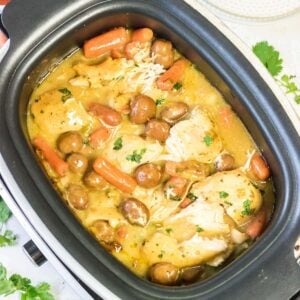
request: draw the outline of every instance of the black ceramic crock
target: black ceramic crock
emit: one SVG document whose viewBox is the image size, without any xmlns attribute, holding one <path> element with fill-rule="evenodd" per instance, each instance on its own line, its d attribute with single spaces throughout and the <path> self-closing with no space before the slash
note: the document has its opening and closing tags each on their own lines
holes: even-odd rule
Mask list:
<svg viewBox="0 0 300 300">
<path fill-rule="evenodd" d="M 300 166 L 300 148 L 299 137 L 281 106 L 271 90 L 249 62 L 237 48 L 203 16 L 182 1 L 178 0 L 125 1 L 119 0 L 76 0 L 15 0 L 4 10 L 3 21 L 11 39 L 9 51 L 0 66 L 0 118 L 1 154 L 10 172 L 32 209 L 66 252 L 74 258 L 83 271 L 122 299 L 272 299 L 287 299 L 300 289 L 300 267 L 296 264 L 293 254 L 293 246 L 300 232 Z M 248 251 L 213 277 L 205 281 L 184 287 L 162 287 L 137 277 L 103 249 L 97 243 L 81 226 L 66 208 L 38 163 L 29 142 L 26 124 L 26 110 L 29 97 L 33 89 L 43 76 L 65 56 L 82 45 L 83 41 L 115 26 L 142 27 L 150 27 L 160 36 L 168 39 L 189 59 L 198 66 L 207 77 L 221 92 L 242 120 L 264 154 L 271 168 L 276 190 L 276 205 L 272 220 L 264 233 Z M 75 264 L 67 266 L 92 289 L 101 294 L 95 283 L 78 270 Z M 28 211 L 23 211 L 52 249 L 58 249 L 53 241 L 48 241 Z M 56 255 L 64 262 L 64 256 L 60 250 L 56 250 Z M 17 198 L 18 204 L 22 209 L 24 203 Z M 2 178 L 6 179 L 6 174 L 1 170 Z"/>
</svg>

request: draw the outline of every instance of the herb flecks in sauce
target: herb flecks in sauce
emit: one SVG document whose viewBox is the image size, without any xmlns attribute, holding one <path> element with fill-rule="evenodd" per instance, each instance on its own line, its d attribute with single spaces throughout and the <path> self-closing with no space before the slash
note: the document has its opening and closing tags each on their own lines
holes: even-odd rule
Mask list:
<svg viewBox="0 0 300 300">
<path fill-rule="evenodd" d="M 63 103 L 67 101 L 68 99 L 72 98 L 72 94 L 70 90 L 66 88 L 61 88 L 63 89 L 59 89 L 59 92 L 63 94 L 61 98 L 61 99 Z"/>
<path fill-rule="evenodd" d="M 123 146 L 123 142 L 122 137 L 120 137 L 116 139 L 114 143 L 113 150 L 120 150 Z"/>
<path fill-rule="evenodd" d="M 138 150 L 134 150 L 133 153 L 127 156 L 126 155 L 126 160 L 138 163 L 140 163 L 144 154 L 145 154 L 146 150 L 145 148 L 144 148 L 139 151 Z"/>
</svg>

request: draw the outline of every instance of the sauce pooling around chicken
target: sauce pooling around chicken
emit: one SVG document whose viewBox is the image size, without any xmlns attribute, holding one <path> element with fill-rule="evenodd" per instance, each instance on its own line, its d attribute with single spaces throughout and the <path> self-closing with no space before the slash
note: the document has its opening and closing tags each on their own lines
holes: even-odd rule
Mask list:
<svg viewBox="0 0 300 300">
<path fill-rule="evenodd" d="M 32 143 L 38 158 L 65 202 L 81 223 L 107 250 L 136 274 L 163 285 L 176 285 L 192 283 L 206 278 L 243 252 L 261 235 L 272 213 L 274 196 L 269 167 L 249 134 L 239 119 L 220 94 L 194 65 L 174 49 L 170 41 L 157 38 L 149 28 L 131 30 L 120 27 L 102 34 L 86 42 L 83 47 L 65 60 L 35 89 L 29 102 L 27 124 Z"/>
</svg>

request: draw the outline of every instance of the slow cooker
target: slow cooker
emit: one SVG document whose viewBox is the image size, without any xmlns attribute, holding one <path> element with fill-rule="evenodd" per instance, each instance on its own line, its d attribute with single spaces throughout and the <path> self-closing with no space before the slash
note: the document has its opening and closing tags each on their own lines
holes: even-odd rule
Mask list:
<svg viewBox="0 0 300 300">
<path fill-rule="evenodd" d="M 7 188 L 14 198 L 13 210 L 19 210 L 40 238 L 66 267 L 97 295 L 105 299 L 222 299 L 289 299 L 300 290 L 300 268 L 294 256 L 295 245 L 300 233 L 300 154 L 299 123 L 292 110 L 286 105 L 280 92 L 268 74 L 245 46 L 240 42 L 217 20 L 193 0 L 153 0 L 149 1 L 135 0 L 42 0 L 14 0 L 3 11 L 3 23 L 10 36 L 9 50 L 0 65 L 0 97 L 1 175 Z M 151 27 L 159 36 L 171 40 L 178 50 L 199 67 L 213 85 L 219 90 L 241 119 L 257 143 L 270 165 L 276 191 L 276 203 L 272 219 L 267 229 L 249 250 L 214 276 L 202 282 L 180 287 L 163 287 L 137 277 L 101 247 L 78 222 L 65 206 L 38 163 L 30 146 L 26 124 L 26 110 L 29 97 L 35 85 L 66 56 L 82 45 L 83 41 L 109 28 L 118 26 L 139 27 Z"/>
</svg>

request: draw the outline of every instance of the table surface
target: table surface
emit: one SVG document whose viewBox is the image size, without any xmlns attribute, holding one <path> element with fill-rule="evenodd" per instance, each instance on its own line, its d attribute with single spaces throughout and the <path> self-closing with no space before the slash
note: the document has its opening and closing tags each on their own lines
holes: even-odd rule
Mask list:
<svg viewBox="0 0 300 300">
<path fill-rule="evenodd" d="M 226 15 L 219 15 L 222 21 L 242 40 L 250 47 L 259 41 L 265 40 L 278 49 L 284 61 L 284 73 L 296 75 L 296 82 L 300 85 L 300 12 L 277 20 L 266 22 L 257 22 L 238 20 Z M 56 271 L 48 261 L 41 267 L 35 266 L 26 256 L 22 249 L 22 245 L 26 243 L 30 238 L 18 222 L 15 217 L 11 217 L 7 224 L 8 228 L 18 235 L 18 241 L 17 246 L 0 248 L 0 261 L 7 267 L 9 274 L 18 273 L 31 278 L 34 284 L 36 284 L 41 281 L 46 281 L 51 284 L 53 292 L 57 300 L 79 300 L 80 298 L 68 285 Z M 295 104 L 292 97 L 286 99 L 291 103 L 300 117 L 300 105 Z M 13 296 L 9 296 L 9 300 L 20 299 L 17 295 Z"/>
</svg>

